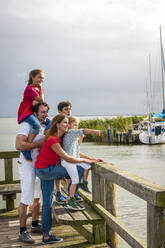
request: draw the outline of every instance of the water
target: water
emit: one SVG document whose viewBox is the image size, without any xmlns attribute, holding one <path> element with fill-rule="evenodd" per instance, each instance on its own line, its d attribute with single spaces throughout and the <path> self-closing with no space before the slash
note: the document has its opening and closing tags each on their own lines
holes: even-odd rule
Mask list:
<svg viewBox="0 0 165 248">
<path fill-rule="evenodd" d="M 112 163 L 116 165 L 117 167 L 144 178 L 161 185 L 165 187 L 165 145 L 157 145 L 153 146 L 143 145 L 128 145 L 119 146 L 97 145 L 90 143 L 85 143 L 81 145 L 81 151 L 91 156 L 104 159 L 104 161 Z M 146 243 L 146 202 L 117 186 L 118 212 L 118 217 L 120 221 L 121 221 L 142 240 Z M 17 128 L 16 120 L 13 118 L 0 118 L 0 150 L 15 150 L 15 135 Z M 17 167 L 17 160 L 14 160 L 14 180 L 19 178 Z M 120 238 L 119 248 L 126 248 L 130 247 Z M 0 180 L 3 180 L 4 176 L 4 172 L 2 168 L 2 162 L 0 159 Z M 2 198 L 0 198 L 0 208 L 4 207 L 4 202 L 2 202 Z M 16 203 L 18 204 L 18 199 Z"/>
</svg>

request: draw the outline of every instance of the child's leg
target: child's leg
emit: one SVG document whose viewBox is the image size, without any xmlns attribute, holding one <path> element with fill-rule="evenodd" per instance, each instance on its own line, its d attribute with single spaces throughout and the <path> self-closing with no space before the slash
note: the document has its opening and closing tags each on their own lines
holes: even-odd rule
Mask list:
<svg viewBox="0 0 165 248">
<path fill-rule="evenodd" d="M 61 191 L 60 185 L 61 181 L 62 180 L 55 180 L 56 191 Z"/>
<path fill-rule="evenodd" d="M 55 180 L 56 192 L 56 201 L 58 204 L 62 204 L 63 206 L 64 202 L 65 204 L 66 198 L 65 196 L 61 194 L 61 180 Z"/>
<path fill-rule="evenodd" d="M 91 165 L 86 163 L 81 163 L 77 165 L 82 166 L 80 167 L 84 168 L 83 179 L 83 181 L 80 185 L 80 186 L 85 192 L 90 193 L 91 193 L 91 192 L 88 187 L 88 183 L 87 179 L 89 174 L 89 170 L 91 169 Z"/>
<path fill-rule="evenodd" d="M 83 181 L 87 181 L 87 180 L 89 173 L 89 168 L 88 170 L 84 169 L 83 180 Z"/>
<path fill-rule="evenodd" d="M 72 182 L 71 180 L 71 184 L 69 192 L 69 196 L 68 196 L 66 201 L 67 203 L 70 197 L 73 198 L 76 190 L 77 185 L 79 182 L 79 178 L 76 164 L 70 163 L 67 162 L 63 160 L 61 163 L 63 167 L 67 170 L 68 173 L 71 178 Z"/>
<path fill-rule="evenodd" d="M 39 133 L 40 127 L 41 127 L 40 124 L 39 120 L 33 115 L 31 115 L 29 116 L 23 120 L 31 125 L 31 129 L 29 134 L 28 137 L 28 142 L 30 142 L 30 143 L 34 140 L 35 136 Z M 30 151 L 22 151 L 22 152 L 26 159 L 32 161 L 31 155 Z"/>
<path fill-rule="evenodd" d="M 39 121 L 36 116 L 34 116 L 33 114 L 29 116 L 24 119 L 24 121 L 30 124 L 31 128 L 30 132 L 28 136 L 28 141 L 31 142 L 32 142 L 35 137 L 39 132 L 41 126 Z"/>
</svg>

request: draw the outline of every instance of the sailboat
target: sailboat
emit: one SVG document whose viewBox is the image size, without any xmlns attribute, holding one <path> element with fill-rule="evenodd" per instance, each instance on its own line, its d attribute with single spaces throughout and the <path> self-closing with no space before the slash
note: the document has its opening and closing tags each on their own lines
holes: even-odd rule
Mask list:
<svg viewBox="0 0 165 248">
<path fill-rule="evenodd" d="M 160 28 L 160 39 L 161 59 L 161 70 L 162 86 L 163 106 L 163 110 L 161 114 L 149 114 L 148 118 L 143 121 L 140 123 L 138 128 L 140 132 L 139 133 L 139 139 L 141 143 L 148 144 L 158 144 L 165 143 L 165 99 L 164 88 L 165 68 L 164 54 L 162 41 L 161 26 Z"/>
</svg>

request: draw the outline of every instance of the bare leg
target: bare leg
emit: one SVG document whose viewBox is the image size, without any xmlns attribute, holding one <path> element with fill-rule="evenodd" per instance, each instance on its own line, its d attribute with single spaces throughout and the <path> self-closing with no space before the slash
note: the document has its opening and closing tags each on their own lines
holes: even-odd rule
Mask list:
<svg viewBox="0 0 165 248">
<path fill-rule="evenodd" d="M 19 213 L 19 217 L 20 227 L 26 227 L 26 223 L 28 214 L 28 205 L 26 205 L 22 203 L 20 203 L 19 210 L 18 209 Z"/>
<path fill-rule="evenodd" d="M 89 168 L 88 170 L 84 170 L 83 179 L 83 181 L 87 181 L 87 180 L 89 173 Z"/>
<path fill-rule="evenodd" d="M 74 197 L 77 185 L 78 184 L 71 184 L 70 189 L 70 193 L 66 200 L 66 204 L 71 196 L 73 198 Z"/>
<path fill-rule="evenodd" d="M 31 207 L 32 215 L 32 221 L 34 221 L 39 220 L 40 208 L 40 198 L 35 198 L 33 202 L 32 209 Z"/>
<path fill-rule="evenodd" d="M 60 183 L 61 185 L 61 180 L 55 180 L 56 191 L 60 191 L 61 190 Z"/>
</svg>

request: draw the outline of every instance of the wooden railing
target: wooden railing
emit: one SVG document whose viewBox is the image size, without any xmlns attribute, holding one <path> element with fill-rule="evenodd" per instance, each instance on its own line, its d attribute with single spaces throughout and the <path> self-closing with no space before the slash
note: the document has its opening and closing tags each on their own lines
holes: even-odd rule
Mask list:
<svg viewBox="0 0 165 248">
<path fill-rule="evenodd" d="M 80 191 L 80 195 L 84 197 L 87 202 L 92 205 L 95 210 L 103 217 L 105 218 L 107 227 L 106 229 L 107 235 L 107 243 L 113 248 L 118 248 L 118 239 L 117 234 L 119 234 L 131 247 L 136 248 L 165 248 L 165 187 L 162 187 L 144 179 L 131 174 L 126 171 L 122 170 L 111 164 L 103 163 L 92 165 L 92 197 Z M 147 202 L 147 245 L 143 242 L 130 230 L 117 219 L 116 189 L 116 184 L 128 191 L 142 199 Z"/>
<path fill-rule="evenodd" d="M 165 188 L 144 179 L 131 174 L 126 171 L 122 170 L 111 164 L 104 163 L 100 163 L 92 166 L 92 196 L 84 194 L 82 190 L 79 191 L 80 195 L 106 220 L 106 233 L 107 241 L 111 246 L 111 248 L 118 248 L 118 233 L 132 248 L 165 248 Z M 142 199 L 147 202 L 147 244 L 138 239 L 134 233 L 130 230 L 118 220 L 117 215 L 116 192 L 116 185 L 121 187 Z M 12 159 L 19 157 L 19 152 L 14 151 L 10 152 L 0 152 L 0 158 L 5 160 L 4 167 L 5 165 L 5 180 L 0 182 L 1 186 L 10 185 L 14 185 L 18 184 L 19 180 L 13 180 L 13 166 Z M 12 195 L 12 190 L 7 192 L 9 193 L 4 194 L 6 197 L 6 205 L 8 210 L 11 210 L 14 206 L 14 201 Z M 20 192 L 20 189 L 14 193 Z"/>
<path fill-rule="evenodd" d="M 5 199 L 6 201 L 6 208 L 7 210 L 11 210 L 14 209 L 14 199 L 16 199 L 16 193 L 20 193 L 21 192 L 20 189 L 19 180 L 14 180 L 13 177 L 13 158 L 18 158 L 19 156 L 19 152 L 17 151 L 2 151 L 4 152 L 0 152 L 0 159 L 3 159 L 4 161 L 4 168 L 5 180 L 1 181 L 0 182 L 0 193 L 2 196 L 4 201 Z M 1 172 L 2 170 L 2 168 L 0 168 Z"/>
</svg>

